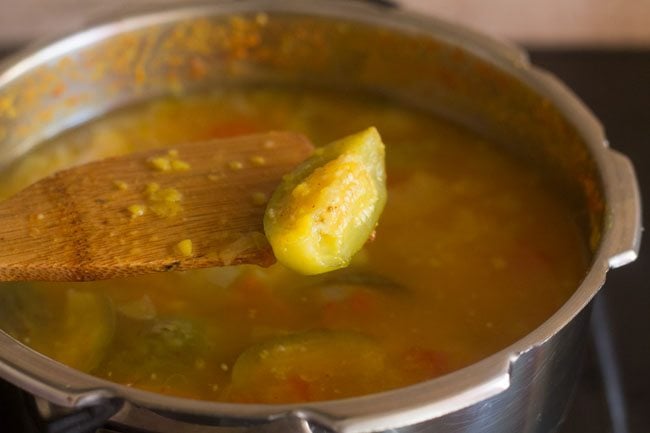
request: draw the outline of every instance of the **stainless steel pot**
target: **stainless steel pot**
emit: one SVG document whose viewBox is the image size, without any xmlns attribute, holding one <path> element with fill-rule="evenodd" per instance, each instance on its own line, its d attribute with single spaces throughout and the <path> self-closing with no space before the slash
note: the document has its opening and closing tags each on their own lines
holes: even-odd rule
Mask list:
<svg viewBox="0 0 650 433">
<path fill-rule="evenodd" d="M 547 432 L 557 426 L 569 401 L 582 351 L 591 300 L 603 284 L 606 271 L 636 259 L 640 237 L 640 201 L 634 171 L 628 159 L 608 147 L 601 125 L 571 92 L 551 76 L 530 65 L 525 54 L 511 46 L 434 19 L 348 1 L 329 0 L 305 1 L 242 0 L 213 2 L 203 6 L 187 6 L 115 20 L 21 54 L 0 69 L 0 164 L 8 164 L 40 141 L 120 105 L 158 95 L 235 82 L 305 83 L 379 92 L 443 114 L 480 131 L 546 170 L 563 188 L 584 217 L 581 224 L 594 252 L 591 267 L 573 296 L 553 316 L 526 337 L 481 362 L 440 378 L 401 389 L 352 399 L 295 405 L 243 405 L 198 401 L 155 394 L 111 383 L 79 372 L 41 356 L 5 334 L 0 333 L 0 376 L 37 396 L 58 414 L 104 406 L 113 423 L 171 432 L 308 431 L 365 432 L 383 431 L 488 432 Z"/>
</svg>

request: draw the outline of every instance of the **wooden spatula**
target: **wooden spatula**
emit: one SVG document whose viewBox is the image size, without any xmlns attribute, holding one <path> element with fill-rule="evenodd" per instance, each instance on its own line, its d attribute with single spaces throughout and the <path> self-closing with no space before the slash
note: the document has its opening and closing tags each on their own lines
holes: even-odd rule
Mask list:
<svg viewBox="0 0 650 433">
<path fill-rule="evenodd" d="M 0 205 L 0 280 L 82 281 L 113 278 L 153 272 L 250 263 L 268 266 L 275 260 L 263 233 L 263 216 L 267 200 L 282 178 L 313 151 L 312 145 L 302 135 L 284 132 L 272 133 L 186 144 L 170 149 L 158 149 L 90 163 L 59 172 L 30 186 Z"/>
</svg>

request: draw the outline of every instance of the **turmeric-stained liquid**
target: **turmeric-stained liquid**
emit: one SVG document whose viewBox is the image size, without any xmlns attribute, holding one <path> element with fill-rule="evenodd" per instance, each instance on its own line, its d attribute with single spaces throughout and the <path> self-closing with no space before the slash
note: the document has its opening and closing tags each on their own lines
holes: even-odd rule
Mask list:
<svg viewBox="0 0 650 433">
<path fill-rule="evenodd" d="M 0 327 L 38 351 L 71 366 L 118 383 L 172 395 L 217 401 L 278 403 L 335 399 L 383 391 L 423 381 L 472 364 L 509 345 L 541 324 L 563 304 L 579 284 L 587 268 L 588 253 L 571 209 L 540 173 L 472 133 L 433 115 L 364 94 L 346 94 L 320 90 L 254 87 L 219 90 L 177 98 L 160 99 L 118 111 L 49 141 L 0 175 L 0 196 L 4 198 L 53 171 L 78 163 L 142 149 L 174 145 L 181 151 L 183 142 L 275 130 L 301 131 L 319 145 L 374 125 L 387 145 L 388 201 L 374 238 L 354 259 L 350 268 L 314 277 L 300 276 L 278 265 L 265 269 L 249 266 L 219 268 L 89 283 L 15 283 L 0 285 Z"/>
</svg>

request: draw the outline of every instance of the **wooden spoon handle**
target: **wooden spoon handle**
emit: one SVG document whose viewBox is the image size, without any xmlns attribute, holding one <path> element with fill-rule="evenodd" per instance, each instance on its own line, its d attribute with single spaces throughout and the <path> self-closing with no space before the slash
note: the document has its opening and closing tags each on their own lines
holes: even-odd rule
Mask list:
<svg viewBox="0 0 650 433">
<path fill-rule="evenodd" d="M 59 172 L 30 186 L 0 205 L 0 280 L 76 281 L 105 279 L 153 272 L 250 263 L 267 266 L 275 261 L 264 235 L 262 224 L 266 201 L 282 178 L 314 150 L 303 135 L 283 132 L 265 134 L 184 144 L 172 149 L 159 149 L 90 163 Z"/>
</svg>

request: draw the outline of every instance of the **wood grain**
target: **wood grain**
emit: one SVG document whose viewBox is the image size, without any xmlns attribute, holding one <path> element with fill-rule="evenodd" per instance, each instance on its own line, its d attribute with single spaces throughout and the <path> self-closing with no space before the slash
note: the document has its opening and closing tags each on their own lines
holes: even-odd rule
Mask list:
<svg viewBox="0 0 650 433">
<path fill-rule="evenodd" d="M 266 134 L 187 144 L 176 147 L 178 159 L 191 165 L 190 170 L 166 172 L 152 169 L 151 158 L 167 154 L 168 149 L 150 151 L 94 162 L 59 172 L 32 185 L 0 205 L 0 280 L 29 280 L 74 281 L 105 279 L 153 272 L 247 263 L 253 263 L 265 266 L 274 263 L 272 252 L 263 234 L 264 197 L 269 197 L 283 176 L 309 155 L 313 149 L 307 138 L 297 134 L 276 132 Z M 160 216 L 150 211 L 135 218 L 128 208 L 135 203 L 147 206 L 147 185 L 152 183 L 181 192 L 182 198 L 178 203 L 182 209 L 174 216 Z M 187 257 L 177 250 L 177 243 L 190 238 L 193 248 L 191 256 Z"/>
</svg>

